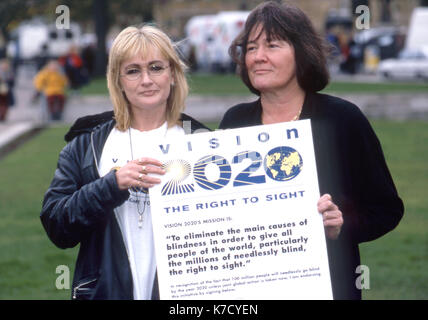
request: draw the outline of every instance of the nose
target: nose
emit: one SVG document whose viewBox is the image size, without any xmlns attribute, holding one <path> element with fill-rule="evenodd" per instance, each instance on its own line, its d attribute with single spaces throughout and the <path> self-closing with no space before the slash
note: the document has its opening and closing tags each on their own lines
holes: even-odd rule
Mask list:
<svg viewBox="0 0 428 320">
<path fill-rule="evenodd" d="M 151 84 L 153 82 L 149 74 L 147 69 L 143 69 L 141 72 L 141 84 L 146 86 Z"/>
<path fill-rule="evenodd" d="M 260 46 L 255 50 L 254 59 L 255 62 L 265 62 L 266 60 L 266 54 L 265 50 L 263 46 Z"/>
</svg>

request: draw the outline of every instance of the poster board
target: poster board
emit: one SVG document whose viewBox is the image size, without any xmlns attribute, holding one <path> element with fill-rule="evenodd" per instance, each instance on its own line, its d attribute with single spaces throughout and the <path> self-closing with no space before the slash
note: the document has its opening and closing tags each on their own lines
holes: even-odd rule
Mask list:
<svg viewBox="0 0 428 320">
<path fill-rule="evenodd" d="M 310 120 L 299 121 L 188 135 L 163 141 L 159 145 L 157 158 L 164 164 L 167 172 L 162 178 L 162 183 L 150 189 L 150 197 L 160 295 L 162 299 L 332 299 L 331 284 L 322 216 L 317 212 L 317 202 L 320 196 L 319 191 Z"/>
</svg>

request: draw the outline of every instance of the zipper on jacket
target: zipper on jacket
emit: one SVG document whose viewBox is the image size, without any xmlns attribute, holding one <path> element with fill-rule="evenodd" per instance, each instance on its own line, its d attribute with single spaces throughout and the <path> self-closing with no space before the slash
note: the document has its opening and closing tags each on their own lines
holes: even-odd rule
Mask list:
<svg viewBox="0 0 428 320">
<path fill-rule="evenodd" d="M 73 289 L 73 299 L 76 299 L 77 297 L 77 291 L 81 289 L 82 290 L 90 290 L 90 288 L 81 288 L 81 287 L 89 284 L 93 282 L 97 281 L 97 278 L 91 280 L 80 284 Z"/>
<path fill-rule="evenodd" d="M 100 176 L 100 171 L 98 161 L 96 155 L 94 144 L 93 137 L 94 133 L 94 129 L 91 133 L 91 147 L 95 163 L 98 175 L 99 178 Z"/>
<path fill-rule="evenodd" d="M 96 128 L 91 132 L 91 147 L 94 159 L 95 164 L 96 166 L 96 170 L 98 174 L 98 178 L 102 177 L 101 176 L 98 162 L 95 149 L 93 136 Z M 124 248 L 125 248 L 128 260 L 129 267 L 131 265 L 130 261 L 130 257 L 128 249 L 126 243 L 124 238 L 123 240 L 123 232 L 122 227 L 117 217 L 117 213 L 115 209 L 113 209 L 114 214 L 118 225 L 121 232 L 122 239 Z"/>
</svg>

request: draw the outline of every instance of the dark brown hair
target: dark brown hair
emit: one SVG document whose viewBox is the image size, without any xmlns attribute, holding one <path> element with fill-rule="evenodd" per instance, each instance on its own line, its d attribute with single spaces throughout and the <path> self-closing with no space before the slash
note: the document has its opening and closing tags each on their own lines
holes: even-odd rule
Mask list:
<svg viewBox="0 0 428 320">
<path fill-rule="evenodd" d="M 322 90 L 328 84 L 329 76 L 326 61 L 327 46 L 322 38 L 315 30 L 311 22 L 304 12 L 297 7 L 287 4 L 281 4 L 271 1 L 262 3 L 252 10 L 246 21 L 244 30 L 236 38 L 229 49 L 229 52 L 234 62 L 238 64 L 239 72 L 243 81 L 253 93 L 260 95 L 259 91 L 253 87 L 248 76 L 248 71 L 245 64 L 246 49 L 249 36 L 252 30 L 261 25 L 263 30 L 266 34 L 267 40 L 278 39 L 286 41 L 294 47 L 296 66 L 296 74 L 299 85 L 305 92 L 316 92 Z"/>
</svg>

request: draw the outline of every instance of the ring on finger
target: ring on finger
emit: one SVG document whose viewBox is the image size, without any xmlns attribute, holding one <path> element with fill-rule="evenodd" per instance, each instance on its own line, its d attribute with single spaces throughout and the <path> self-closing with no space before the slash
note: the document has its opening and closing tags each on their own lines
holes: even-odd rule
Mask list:
<svg viewBox="0 0 428 320">
<path fill-rule="evenodd" d="M 145 175 L 142 173 L 140 173 L 138 177 L 138 180 L 141 181 L 142 181 L 142 177 Z"/>
<path fill-rule="evenodd" d="M 146 173 L 146 166 L 144 165 L 141 166 L 142 173 Z"/>
</svg>

